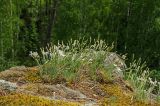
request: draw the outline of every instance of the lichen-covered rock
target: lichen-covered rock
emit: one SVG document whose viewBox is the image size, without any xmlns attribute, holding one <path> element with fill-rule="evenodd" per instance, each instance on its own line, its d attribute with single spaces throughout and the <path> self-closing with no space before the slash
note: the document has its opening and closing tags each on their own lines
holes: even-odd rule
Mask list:
<svg viewBox="0 0 160 106">
<path fill-rule="evenodd" d="M 4 80 L 0 80 L 0 89 L 12 91 L 15 91 L 17 88 L 18 87 L 16 83 L 12 83 Z"/>
<path fill-rule="evenodd" d="M 13 67 L 7 70 L 0 72 L 0 79 L 2 79 L 8 81 L 17 83 L 22 84 L 28 82 L 40 82 L 40 76 L 38 75 L 39 69 L 38 67 L 30 67 L 20 66 L 16 66 L 18 67 Z"/>
<path fill-rule="evenodd" d="M 78 90 L 74 90 L 61 84 L 53 85 L 40 84 L 36 83 L 38 84 L 27 84 L 20 87 L 19 88 L 17 91 L 17 92 L 26 93 L 32 93 L 33 95 L 33 91 L 35 95 L 39 95 L 47 97 L 54 99 L 60 99 L 62 100 L 71 99 L 75 100 L 73 99 L 86 99 L 87 97 L 79 91 Z"/>
<path fill-rule="evenodd" d="M 54 100 L 50 100 L 42 97 L 30 95 L 20 94 L 14 94 L 12 95 L 1 96 L 0 99 L 0 106 L 81 106 L 80 103 L 72 102 L 62 101 Z"/>
<path fill-rule="evenodd" d="M 111 69 L 108 69 L 112 71 L 112 75 L 114 79 L 116 79 L 120 77 L 123 78 L 124 77 L 123 72 L 125 69 L 126 67 L 127 69 L 127 67 L 123 59 L 117 54 L 112 52 L 108 52 L 104 61 L 104 65 L 106 68 L 110 68 Z"/>
<path fill-rule="evenodd" d="M 127 67 L 124 60 L 121 58 L 122 57 L 117 54 L 113 52 L 108 52 L 104 61 L 105 62 L 105 66 L 107 66 L 113 64 L 117 67 L 118 67 L 122 70 L 126 68 Z"/>
</svg>

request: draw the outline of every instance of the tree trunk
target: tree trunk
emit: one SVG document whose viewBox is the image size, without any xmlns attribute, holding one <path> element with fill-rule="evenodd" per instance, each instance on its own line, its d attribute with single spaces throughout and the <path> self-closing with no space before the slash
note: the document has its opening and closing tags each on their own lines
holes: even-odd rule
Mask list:
<svg viewBox="0 0 160 106">
<path fill-rule="evenodd" d="M 13 26 L 12 21 L 11 19 L 10 26 L 10 32 L 11 40 L 12 54 L 12 60 L 14 60 L 14 43 L 13 30 Z M 10 16 L 12 19 L 13 15 L 12 4 L 12 0 L 10 0 L 10 10 L 11 8 L 10 12 Z"/>
<path fill-rule="evenodd" d="M 3 58 L 4 57 L 3 52 L 4 54 L 3 49 L 4 49 L 3 45 L 3 41 L 2 28 L 2 22 L 0 22 L 0 26 L 1 24 L 0 29 L 0 33 L 1 37 L 0 35 L 1 45 L 1 57 Z"/>
<path fill-rule="evenodd" d="M 51 42 L 51 36 L 54 24 L 55 24 L 56 18 L 57 9 L 58 5 L 58 1 L 57 0 L 53 0 L 52 4 L 53 2 L 53 6 L 51 6 L 51 8 L 50 12 L 51 12 L 49 16 L 48 23 L 47 34 L 45 40 L 45 45 L 43 46 L 47 46 L 47 44 Z"/>
<path fill-rule="evenodd" d="M 128 43 L 129 33 L 129 26 L 130 28 L 129 24 L 130 26 L 129 20 L 131 13 L 132 4 L 132 0 L 131 0 L 129 1 L 128 2 L 128 6 L 127 13 L 126 26 L 126 34 L 125 41 L 126 39 L 125 44 L 125 53 L 126 51 L 128 46 L 127 41 Z"/>
</svg>

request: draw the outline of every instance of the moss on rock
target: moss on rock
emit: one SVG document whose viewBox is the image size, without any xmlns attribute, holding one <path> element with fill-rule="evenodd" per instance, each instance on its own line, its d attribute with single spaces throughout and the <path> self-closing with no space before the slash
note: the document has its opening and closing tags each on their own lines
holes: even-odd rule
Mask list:
<svg viewBox="0 0 160 106">
<path fill-rule="evenodd" d="M 21 105 L 26 106 L 80 106 L 80 104 L 78 103 L 69 102 L 54 100 L 50 100 L 36 96 L 27 95 L 21 94 L 11 94 L 13 95 L 1 96 L 0 99 L 0 105 L 3 106 L 23 106 Z"/>
</svg>

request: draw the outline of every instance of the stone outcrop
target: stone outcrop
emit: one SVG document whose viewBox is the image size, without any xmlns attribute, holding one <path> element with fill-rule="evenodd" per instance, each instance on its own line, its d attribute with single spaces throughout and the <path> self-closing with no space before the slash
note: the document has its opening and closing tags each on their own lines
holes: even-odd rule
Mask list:
<svg viewBox="0 0 160 106">
<path fill-rule="evenodd" d="M 117 54 L 113 52 L 108 52 L 104 61 L 104 66 L 107 68 L 111 68 L 109 70 L 113 71 L 112 72 L 113 79 L 122 78 L 124 77 L 123 72 L 127 67 L 125 63 L 124 59 L 120 58 L 122 57 Z"/>
</svg>

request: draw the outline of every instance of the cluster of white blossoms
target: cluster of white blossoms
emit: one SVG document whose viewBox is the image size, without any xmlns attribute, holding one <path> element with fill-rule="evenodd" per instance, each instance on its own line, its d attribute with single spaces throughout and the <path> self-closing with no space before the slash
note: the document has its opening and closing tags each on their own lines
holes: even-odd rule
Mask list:
<svg viewBox="0 0 160 106">
<path fill-rule="evenodd" d="M 157 80 L 153 81 L 152 78 L 149 77 L 148 80 L 149 78 L 149 83 L 154 86 L 157 86 L 158 83 Z"/>
<path fill-rule="evenodd" d="M 33 57 L 34 58 L 39 58 L 39 54 L 36 52 L 30 51 L 29 56 Z"/>
</svg>

